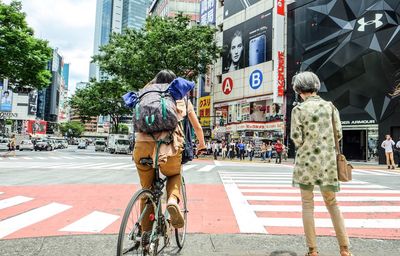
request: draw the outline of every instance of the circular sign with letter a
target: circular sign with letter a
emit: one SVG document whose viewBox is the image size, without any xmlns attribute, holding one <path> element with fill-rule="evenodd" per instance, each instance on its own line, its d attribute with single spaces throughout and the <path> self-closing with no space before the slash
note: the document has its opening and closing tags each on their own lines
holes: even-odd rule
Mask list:
<svg viewBox="0 0 400 256">
<path fill-rule="evenodd" d="M 251 74 L 249 78 L 250 87 L 255 90 L 261 87 L 263 79 L 263 77 L 262 72 L 259 70 L 254 70 Z"/>
<path fill-rule="evenodd" d="M 225 95 L 229 95 L 232 92 L 233 88 L 233 82 L 232 78 L 228 77 L 226 78 L 225 78 L 222 84 L 222 90 Z"/>
</svg>

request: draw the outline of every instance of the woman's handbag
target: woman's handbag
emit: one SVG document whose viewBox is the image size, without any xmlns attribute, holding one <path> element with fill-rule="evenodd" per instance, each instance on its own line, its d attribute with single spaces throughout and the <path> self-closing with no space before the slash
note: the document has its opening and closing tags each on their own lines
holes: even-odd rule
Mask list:
<svg viewBox="0 0 400 256">
<path fill-rule="evenodd" d="M 339 143 L 337 131 L 334 119 L 334 110 L 332 106 L 332 122 L 334 137 L 336 151 L 337 167 L 338 177 L 339 181 L 346 182 L 351 181 L 352 179 L 352 172 L 353 166 L 347 162 L 346 158 L 341 152 L 339 145 Z"/>
</svg>

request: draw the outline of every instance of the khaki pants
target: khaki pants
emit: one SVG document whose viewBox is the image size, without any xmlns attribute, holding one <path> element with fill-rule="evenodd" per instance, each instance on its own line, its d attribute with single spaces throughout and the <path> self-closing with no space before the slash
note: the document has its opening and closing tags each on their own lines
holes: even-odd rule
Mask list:
<svg viewBox="0 0 400 256">
<path fill-rule="evenodd" d="M 314 218 L 314 194 L 312 190 L 305 190 L 301 189 L 302 203 L 302 213 L 304 229 L 307 245 L 310 248 L 317 248 L 316 239 L 315 225 Z M 335 231 L 339 246 L 349 246 L 349 240 L 345 229 L 344 220 L 342 215 L 338 207 L 336 199 L 335 192 L 321 192 L 327 209 L 330 215 Z"/>
<path fill-rule="evenodd" d="M 392 165 L 393 166 L 395 165 L 394 160 L 393 152 L 387 152 L 385 153 L 386 157 L 387 165 L 390 166 Z"/>
<path fill-rule="evenodd" d="M 133 153 L 134 159 L 138 172 L 142 188 L 150 189 L 152 185 L 155 176 L 154 169 L 149 166 L 140 164 L 140 159 L 145 158 L 151 158 L 154 148 L 157 144 L 153 141 L 141 141 L 135 143 L 135 147 Z M 168 199 L 172 195 L 176 197 L 179 202 L 180 198 L 181 174 L 181 164 L 182 154 L 178 154 L 168 158 L 166 163 L 160 166 L 160 170 L 162 174 L 168 177 L 166 184 L 167 197 Z M 145 216 L 142 222 L 142 227 L 143 231 L 147 231 L 151 230 L 151 224 L 147 217 Z M 142 201 L 142 210 L 144 205 L 144 201 Z M 149 212 L 149 214 L 153 212 L 153 208 Z"/>
</svg>

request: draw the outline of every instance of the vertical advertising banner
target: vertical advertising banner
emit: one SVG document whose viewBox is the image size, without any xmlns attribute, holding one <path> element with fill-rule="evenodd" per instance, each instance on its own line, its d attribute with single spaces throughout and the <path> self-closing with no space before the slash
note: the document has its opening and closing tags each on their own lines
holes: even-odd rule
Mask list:
<svg viewBox="0 0 400 256">
<path fill-rule="evenodd" d="M 36 91 L 32 91 L 29 93 L 28 102 L 28 115 L 36 115 L 37 109 L 37 103 L 38 95 Z"/>
<path fill-rule="evenodd" d="M 223 32 L 223 68 L 222 73 L 226 73 L 262 63 L 272 59 L 272 11 L 270 10 L 261 14 Z"/>
<path fill-rule="evenodd" d="M 199 100 L 199 109 L 200 123 L 202 127 L 209 127 L 210 125 L 210 120 L 211 96 L 204 96 L 206 97 L 201 97 Z"/>
<path fill-rule="evenodd" d="M 215 6 L 216 4 L 216 0 L 202 0 L 200 3 L 200 24 L 203 25 L 215 25 L 216 21 L 216 10 Z"/>
<path fill-rule="evenodd" d="M 261 0 L 225 0 L 224 3 L 224 19 L 225 19 L 239 12 L 244 10 L 254 4 L 260 1 Z"/>
<path fill-rule="evenodd" d="M 1 91 L 0 92 L 0 111 L 5 112 L 11 112 L 12 110 L 12 100 L 13 92 L 10 90 L 3 90 Z"/>
<path fill-rule="evenodd" d="M 273 102 L 279 104 L 283 104 L 283 99 L 285 87 L 286 80 L 286 76 L 285 69 L 286 65 L 285 40 L 285 0 L 275 0 L 274 13 L 274 51 L 273 56 L 274 62 L 273 85 Z"/>
</svg>

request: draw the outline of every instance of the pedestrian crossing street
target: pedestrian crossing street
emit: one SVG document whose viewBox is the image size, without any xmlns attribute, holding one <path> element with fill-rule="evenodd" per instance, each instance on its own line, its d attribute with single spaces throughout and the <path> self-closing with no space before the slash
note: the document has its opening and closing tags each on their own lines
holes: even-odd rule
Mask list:
<svg viewBox="0 0 400 256">
<path fill-rule="evenodd" d="M 292 187 L 291 173 L 285 172 L 240 171 L 226 171 L 220 170 L 219 174 L 235 215 L 241 233 L 288 234 L 299 235 L 303 234 L 302 210 L 299 189 Z M 341 191 L 336 195 L 340 208 L 344 216 L 348 235 L 356 237 L 400 239 L 400 190 L 393 190 L 384 186 L 363 181 L 356 179 L 365 175 L 398 175 L 392 173 L 358 170 L 354 170 L 355 179 L 351 182 L 341 184 Z M 320 192 L 316 191 L 314 196 L 315 206 L 315 223 L 318 235 L 335 235 L 329 214 L 324 204 Z"/>
</svg>

